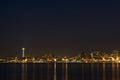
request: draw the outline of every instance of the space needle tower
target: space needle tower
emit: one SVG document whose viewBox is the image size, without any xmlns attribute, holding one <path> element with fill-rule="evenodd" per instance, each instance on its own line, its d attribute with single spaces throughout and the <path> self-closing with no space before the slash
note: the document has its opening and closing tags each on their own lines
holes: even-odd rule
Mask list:
<svg viewBox="0 0 120 80">
<path fill-rule="evenodd" d="M 22 57 L 25 57 L 25 48 L 22 48 Z"/>
</svg>

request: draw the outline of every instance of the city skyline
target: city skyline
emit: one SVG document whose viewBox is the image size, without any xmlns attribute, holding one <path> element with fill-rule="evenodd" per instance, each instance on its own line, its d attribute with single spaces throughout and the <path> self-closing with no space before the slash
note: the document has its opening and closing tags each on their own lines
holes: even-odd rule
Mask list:
<svg viewBox="0 0 120 80">
<path fill-rule="evenodd" d="M 120 22 L 119 24 L 120 18 L 120 12 L 120 8 L 119 1 L 117 2 L 111 1 L 107 2 L 103 1 L 88 1 L 90 0 L 82 1 L 71 1 L 73 0 L 65 1 L 37 1 L 39 2 L 31 1 L 18 1 L 14 0 L 12 1 L 1 1 L 0 4 L 0 34 L 1 38 L 0 39 L 0 56 L 13 56 L 17 55 L 21 52 L 21 48 L 24 47 L 26 48 L 26 53 L 37 56 L 43 54 L 49 54 L 49 53 L 62 56 L 67 55 L 75 55 L 79 53 L 81 51 L 86 51 L 90 52 L 95 51 L 103 51 L 107 52 L 111 51 L 115 49 L 120 50 Z"/>
</svg>

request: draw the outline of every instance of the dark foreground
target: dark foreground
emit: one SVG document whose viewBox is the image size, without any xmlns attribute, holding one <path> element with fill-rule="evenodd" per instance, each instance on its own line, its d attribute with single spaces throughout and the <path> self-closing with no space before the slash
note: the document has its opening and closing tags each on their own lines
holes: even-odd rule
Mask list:
<svg viewBox="0 0 120 80">
<path fill-rule="evenodd" d="M 120 64 L 118 63 L 56 63 L 58 64 L 54 63 L 48 63 L 32 64 L 33 63 L 25 64 L 26 63 L 22 64 L 18 63 L 19 64 L 11 63 L 0 63 L 0 80 L 120 80 Z"/>
</svg>

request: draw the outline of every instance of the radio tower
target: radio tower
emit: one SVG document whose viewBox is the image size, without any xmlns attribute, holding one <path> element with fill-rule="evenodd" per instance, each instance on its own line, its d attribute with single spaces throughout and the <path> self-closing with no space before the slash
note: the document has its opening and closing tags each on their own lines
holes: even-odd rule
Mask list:
<svg viewBox="0 0 120 80">
<path fill-rule="evenodd" d="M 22 57 L 25 57 L 25 48 L 22 48 Z"/>
</svg>

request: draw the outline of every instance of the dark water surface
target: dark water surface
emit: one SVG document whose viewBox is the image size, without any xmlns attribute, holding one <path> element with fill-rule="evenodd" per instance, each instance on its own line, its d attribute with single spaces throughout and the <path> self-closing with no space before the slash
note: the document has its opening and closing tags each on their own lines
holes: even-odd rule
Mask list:
<svg viewBox="0 0 120 80">
<path fill-rule="evenodd" d="M 0 63 L 0 80 L 120 80 L 120 64 L 118 63 L 47 63 L 33 64 L 31 63 L 27 64 L 23 64 L 7 63 Z"/>
</svg>

